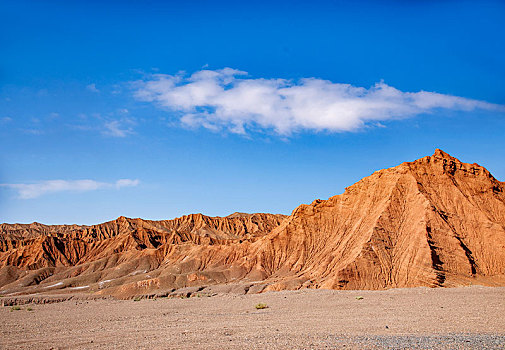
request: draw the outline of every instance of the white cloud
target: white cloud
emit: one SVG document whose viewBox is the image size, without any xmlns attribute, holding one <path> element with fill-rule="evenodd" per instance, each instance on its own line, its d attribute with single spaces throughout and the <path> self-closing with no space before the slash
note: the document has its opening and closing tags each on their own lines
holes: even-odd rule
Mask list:
<svg viewBox="0 0 505 350">
<path fill-rule="evenodd" d="M 85 192 L 103 189 L 119 189 L 125 187 L 136 187 L 140 182 L 136 179 L 120 179 L 113 183 L 100 182 L 92 180 L 87 179 L 83 180 L 50 180 L 27 184 L 0 184 L 0 187 L 10 188 L 17 191 L 18 197 L 22 199 L 30 199 L 39 197 L 46 194 L 61 192 Z"/>
<path fill-rule="evenodd" d="M 101 132 L 105 135 L 116 137 L 125 137 L 129 135 L 134 133 L 133 129 L 127 124 L 132 124 L 132 120 L 114 120 L 105 123 L 104 126 L 105 129 Z"/>
<path fill-rule="evenodd" d="M 315 78 L 306 78 L 298 80 L 251 78 L 244 72 L 229 68 L 217 70 L 200 70 L 187 77 L 183 74 L 173 75 L 155 74 L 144 80 L 134 82 L 135 97 L 140 100 L 154 103 L 163 108 L 177 112 L 183 125 L 195 127 L 201 126 L 213 130 L 225 129 L 235 133 L 244 134 L 247 129 L 270 129 L 281 135 L 288 135 L 301 130 L 338 132 L 356 130 L 369 123 L 377 124 L 381 121 L 404 118 L 443 109 L 470 111 L 475 109 L 496 110 L 505 111 L 505 106 L 465 98 L 425 91 L 415 92 L 403 92 L 382 82 L 377 83 L 369 89 Z"/>
<path fill-rule="evenodd" d="M 138 185 L 139 184 L 139 180 L 137 179 L 133 180 L 129 179 L 121 179 L 116 181 L 115 185 L 118 189 L 122 187 L 134 187 Z"/>
<path fill-rule="evenodd" d="M 92 92 L 93 92 L 97 93 L 101 91 L 96 88 L 96 84 L 93 83 L 88 85 L 87 84 L 86 89 Z"/>
</svg>

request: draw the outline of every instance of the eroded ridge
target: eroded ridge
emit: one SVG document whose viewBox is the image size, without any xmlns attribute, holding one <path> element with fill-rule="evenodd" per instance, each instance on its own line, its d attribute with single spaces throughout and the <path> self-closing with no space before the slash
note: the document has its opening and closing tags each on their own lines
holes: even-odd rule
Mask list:
<svg viewBox="0 0 505 350">
<path fill-rule="evenodd" d="M 0 295 L 60 292 L 83 292 L 120 297 L 161 293 L 190 287 L 200 291 L 212 285 L 236 285 L 243 293 L 302 288 L 358 289 L 383 289 L 395 287 L 440 286 L 449 287 L 468 284 L 505 285 L 505 184 L 497 180 L 481 165 L 464 163 L 439 149 L 433 155 L 376 172 L 347 188 L 343 194 L 297 207 L 290 216 L 236 213 L 226 217 L 210 217 L 200 214 L 187 215 L 173 220 L 153 221 L 121 217 L 114 221 L 92 226 L 59 226 L 4 224 L 0 227 Z"/>
</svg>

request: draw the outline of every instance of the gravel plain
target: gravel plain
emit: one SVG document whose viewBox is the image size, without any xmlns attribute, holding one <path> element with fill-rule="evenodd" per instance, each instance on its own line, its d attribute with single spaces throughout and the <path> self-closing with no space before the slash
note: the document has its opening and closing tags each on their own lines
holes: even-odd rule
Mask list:
<svg viewBox="0 0 505 350">
<path fill-rule="evenodd" d="M 59 303 L 36 305 L 6 306 L 0 308 L 0 349 L 314 349 L 505 349 L 505 288 L 473 287 L 438 289 L 421 288 L 366 291 L 299 290 L 246 295 L 218 295 L 210 297 L 195 295 L 190 298 L 166 298 L 134 300 L 72 300 Z M 254 308 L 260 302 L 269 306 L 260 310 Z"/>
</svg>

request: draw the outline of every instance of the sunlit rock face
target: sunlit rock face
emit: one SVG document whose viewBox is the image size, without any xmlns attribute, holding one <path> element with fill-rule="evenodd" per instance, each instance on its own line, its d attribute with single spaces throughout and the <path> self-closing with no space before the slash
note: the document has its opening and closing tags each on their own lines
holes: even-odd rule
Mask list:
<svg viewBox="0 0 505 350">
<path fill-rule="evenodd" d="M 416 286 L 445 287 L 474 284 L 505 286 L 505 184 L 495 179 L 485 168 L 475 164 L 462 163 L 439 149 L 432 155 L 388 169 L 378 171 L 347 188 L 343 194 L 297 207 L 290 216 L 236 213 L 226 217 L 210 217 L 200 214 L 187 215 L 173 220 L 153 221 L 121 217 L 114 221 L 92 226 L 49 226 L 38 224 L 1 224 L 0 229 L 0 294 L 58 293 L 84 292 L 123 298 L 189 287 L 207 288 L 214 285 L 238 286 L 244 292 L 307 288 L 358 289 L 379 289 Z"/>
</svg>

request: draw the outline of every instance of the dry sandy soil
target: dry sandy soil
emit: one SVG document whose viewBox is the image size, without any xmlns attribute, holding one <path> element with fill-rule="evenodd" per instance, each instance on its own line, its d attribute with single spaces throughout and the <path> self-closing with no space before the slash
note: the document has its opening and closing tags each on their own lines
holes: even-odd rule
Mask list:
<svg viewBox="0 0 505 350">
<path fill-rule="evenodd" d="M 501 349 L 505 348 L 505 288 L 474 287 L 443 289 L 416 288 L 381 291 L 353 291 L 309 290 L 274 292 L 252 295 L 219 295 L 211 297 L 193 297 L 185 299 L 103 300 L 75 300 L 43 305 L 22 305 L 20 311 L 8 306 L 0 308 L 0 348 L 5 349 L 188 349 L 303 349 L 342 348 L 371 349 L 382 348 L 405 349 Z M 268 309 L 256 310 L 255 305 L 261 302 L 268 304 Z"/>
</svg>

